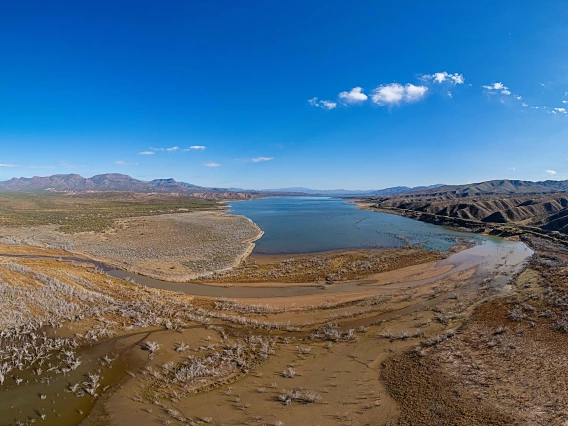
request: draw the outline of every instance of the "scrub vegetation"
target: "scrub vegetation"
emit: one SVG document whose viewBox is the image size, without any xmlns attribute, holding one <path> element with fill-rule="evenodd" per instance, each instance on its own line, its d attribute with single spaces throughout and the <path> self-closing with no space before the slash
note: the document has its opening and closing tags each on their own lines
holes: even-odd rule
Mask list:
<svg viewBox="0 0 568 426">
<path fill-rule="evenodd" d="M 57 225 L 58 230 L 66 233 L 89 232 L 99 232 L 113 227 L 116 220 L 133 217 L 161 215 L 162 214 L 215 209 L 219 207 L 215 201 L 202 199 L 180 194 L 175 195 L 114 192 L 70 193 L 44 192 L 40 193 L 0 193 L 0 226 L 17 227 L 26 227 L 44 225 Z"/>
</svg>

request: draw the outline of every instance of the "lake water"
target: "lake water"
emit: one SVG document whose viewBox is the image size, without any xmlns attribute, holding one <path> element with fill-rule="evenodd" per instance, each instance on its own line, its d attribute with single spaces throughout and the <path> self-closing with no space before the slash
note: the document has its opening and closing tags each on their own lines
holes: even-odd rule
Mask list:
<svg viewBox="0 0 568 426">
<path fill-rule="evenodd" d="M 246 216 L 252 220 L 265 232 L 263 237 L 256 242 L 254 253 L 262 254 L 307 253 L 341 249 L 364 248 L 397 248 L 411 245 L 444 251 L 450 248 L 458 238 L 477 239 L 482 238 L 473 234 L 457 232 L 437 226 L 395 215 L 359 209 L 353 204 L 347 204 L 345 200 L 323 197 L 280 197 L 230 203 L 231 210 L 235 214 Z"/>
</svg>

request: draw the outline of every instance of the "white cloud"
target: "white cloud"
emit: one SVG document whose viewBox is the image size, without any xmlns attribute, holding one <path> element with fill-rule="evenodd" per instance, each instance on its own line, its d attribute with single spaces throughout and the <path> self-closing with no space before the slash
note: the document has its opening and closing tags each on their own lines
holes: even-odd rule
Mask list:
<svg viewBox="0 0 568 426">
<path fill-rule="evenodd" d="M 507 169 L 512 171 L 516 171 L 516 168 L 514 167 L 508 167 Z"/>
<path fill-rule="evenodd" d="M 410 83 L 403 86 L 397 83 L 392 83 L 387 85 L 382 85 L 373 90 L 372 96 L 372 100 L 375 104 L 383 106 L 386 105 L 395 105 L 406 102 L 407 103 L 419 101 L 425 96 L 428 90 L 427 86 L 416 86 Z"/>
<path fill-rule="evenodd" d="M 318 101 L 318 97 L 314 97 L 310 99 L 309 98 L 308 103 L 313 106 L 322 108 L 330 110 L 336 108 L 337 104 L 338 103 L 328 100 L 324 100 Z"/>
<path fill-rule="evenodd" d="M 179 147 L 177 146 L 173 146 L 175 147 L 166 148 L 166 151 L 175 151 L 179 150 Z"/>
<path fill-rule="evenodd" d="M 484 88 L 490 91 L 508 91 L 508 89 L 504 84 L 500 82 L 496 82 L 491 85 L 487 85 L 481 86 Z"/>
<path fill-rule="evenodd" d="M 273 157 L 265 157 L 261 156 L 259 157 L 254 158 L 250 161 L 257 163 L 259 162 L 270 161 L 274 159 Z"/>
<path fill-rule="evenodd" d="M 329 110 L 333 109 L 338 105 L 336 104 L 338 103 L 327 100 L 324 100 L 320 101 L 320 106 Z"/>
<path fill-rule="evenodd" d="M 521 105 L 524 107 L 529 107 L 527 106 L 529 105 L 524 102 L 523 101 Z M 539 108 L 537 107 L 536 107 L 537 109 Z"/>
<path fill-rule="evenodd" d="M 360 87 L 355 87 L 349 91 L 350 92 L 344 91 L 339 93 L 339 98 L 344 100 L 345 102 L 350 103 L 357 103 L 365 101 L 368 99 L 368 96 L 361 91 L 364 90 Z"/>
<path fill-rule="evenodd" d="M 190 150 L 204 150 L 207 148 L 204 146 L 199 145 L 194 145 L 189 147 Z"/>
<path fill-rule="evenodd" d="M 447 93 L 447 97 L 452 98 L 453 98 L 453 96 L 451 92 L 452 91 L 448 91 Z"/>
<path fill-rule="evenodd" d="M 136 166 L 139 164 L 137 163 L 132 163 L 126 162 L 122 160 L 121 160 L 114 161 L 114 164 L 124 166 L 132 166 L 130 165 Z"/>
<path fill-rule="evenodd" d="M 551 175 L 555 175 L 557 172 L 553 170 L 545 170 L 546 173 Z"/>
<path fill-rule="evenodd" d="M 508 90 L 503 90 L 502 89 L 501 94 L 507 95 L 511 95 L 511 92 Z"/>
<path fill-rule="evenodd" d="M 158 148 L 150 147 L 150 150 L 157 151 L 164 151 L 164 148 Z"/>
<path fill-rule="evenodd" d="M 567 114 L 567 112 L 565 108 L 554 108 L 555 111 L 565 114 Z"/>
<path fill-rule="evenodd" d="M 520 96 L 516 96 L 516 99 L 520 101 L 522 100 L 522 97 Z"/>
<path fill-rule="evenodd" d="M 221 164 L 213 162 L 211 162 L 203 164 L 207 167 L 220 167 L 221 165 Z"/>
<path fill-rule="evenodd" d="M 138 153 L 140 154 L 138 155 L 153 155 L 156 153 L 152 151 L 143 151 Z"/>
<path fill-rule="evenodd" d="M 431 75 L 425 75 L 421 77 L 421 80 L 426 81 L 432 81 L 440 84 L 446 82 L 454 84 L 463 84 L 465 80 L 462 74 L 456 73 L 452 74 L 445 72 L 438 72 Z"/>
<path fill-rule="evenodd" d="M 412 84 L 408 84 L 405 86 L 406 94 L 406 99 L 404 99 L 408 102 L 414 102 L 419 100 L 423 98 L 427 92 L 428 88 L 424 86 L 416 86 Z"/>
<path fill-rule="evenodd" d="M 0 163 L 0 167 L 19 167 L 16 165 L 12 164 L 8 164 L 2 163 L 1 165 Z"/>
<path fill-rule="evenodd" d="M 564 104 L 568 104 L 568 101 L 564 100 L 562 100 L 563 105 Z"/>
</svg>

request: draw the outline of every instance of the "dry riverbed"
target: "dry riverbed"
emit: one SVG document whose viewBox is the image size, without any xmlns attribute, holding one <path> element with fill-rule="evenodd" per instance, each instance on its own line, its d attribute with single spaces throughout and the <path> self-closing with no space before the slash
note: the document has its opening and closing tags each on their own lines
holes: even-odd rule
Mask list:
<svg viewBox="0 0 568 426">
<path fill-rule="evenodd" d="M 10 244 L 0 246 L 0 253 L 54 256 L 50 258 L 0 258 L 0 329 L 4 331 L 0 343 L 1 378 L 0 424 L 24 424 L 44 418 L 41 424 L 121 425 L 131 421 L 141 425 L 166 424 L 263 424 L 270 425 L 295 424 L 347 425 L 386 424 L 406 417 L 383 370 L 391 358 L 453 338 L 477 304 L 502 291 L 486 281 L 492 274 L 478 275 L 475 268 L 436 265 L 440 255 L 413 249 L 322 253 L 295 257 L 300 271 L 314 257 L 317 264 L 327 262 L 340 270 L 357 261 L 388 265 L 383 269 L 357 270 L 356 279 L 329 283 L 318 295 L 245 299 L 211 299 L 151 288 L 113 278 L 81 263 L 57 260 L 65 251 Z M 279 257 L 252 257 L 245 267 L 255 264 L 265 273 L 291 263 Z M 509 270 L 506 261 L 496 268 L 503 272 Z M 233 283 L 245 290 L 247 283 Z"/>
<path fill-rule="evenodd" d="M 261 231 L 249 219 L 213 212 L 197 212 L 117 219 L 105 232 L 64 233 L 49 225 L 1 228 L 0 259 L 0 425 L 32 424 L 89 426 L 135 424 L 205 425 L 245 424 L 256 425 L 317 424 L 321 425 L 500 424 L 565 424 L 566 385 L 562 372 L 567 368 L 566 314 L 568 254 L 539 241 L 530 242 L 538 253 L 523 273 L 520 262 L 530 254 L 517 245 L 460 246 L 445 254 L 413 248 L 382 250 L 348 250 L 292 256 L 261 256 L 249 254 Z M 110 276 L 85 263 L 63 259 L 72 255 L 170 281 L 183 281 L 237 297 L 202 297 L 145 286 Z M 6 255 L 27 255 L 43 257 L 15 258 Z M 174 290 L 186 284 L 172 283 Z"/>
</svg>

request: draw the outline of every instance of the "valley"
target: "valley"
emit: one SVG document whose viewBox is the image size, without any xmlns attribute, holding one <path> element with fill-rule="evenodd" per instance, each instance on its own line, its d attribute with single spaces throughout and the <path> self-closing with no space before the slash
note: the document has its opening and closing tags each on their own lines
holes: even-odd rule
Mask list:
<svg viewBox="0 0 568 426">
<path fill-rule="evenodd" d="M 518 416 L 519 397 L 512 397 L 505 407 L 497 406 L 497 394 L 484 394 L 480 401 L 478 380 L 497 380 L 498 375 L 486 376 L 485 369 L 508 371 L 508 360 L 495 367 L 493 353 L 479 348 L 507 348 L 512 360 L 521 355 L 520 348 L 537 331 L 550 340 L 540 340 L 539 358 L 553 353 L 555 341 L 563 339 L 561 310 L 563 261 L 560 248 L 551 250 L 546 241 L 530 235 L 522 238 L 537 254 L 521 242 L 457 232 L 391 215 L 362 210 L 343 201 L 304 197 L 255 201 L 253 217 L 264 225 L 264 235 L 252 220 L 220 211 L 216 204 L 194 211 L 114 217 L 104 230 L 71 232 L 54 223 L 4 224 L 0 244 L 0 276 L 2 292 L 0 358 L 2 369 L 0 424 L 47 424 L 118 425 L 130 420 L 143 424 L 291 424 L 300 420 L 315 424 L 430 424 L 433 420 L 468 425 L 472 418 L 505 424 Z M 272 240 L 276 228 L 260 216 L 274 208 L 276 202 L 284 209 L 275 224 L 301 219 L 310 228 L 310 216 L 320 205 L 326 212 L 326 223 L 353 248 L 309 253 L 277 253 L 281 249 L 298 243 L 298 226 Z M 560 381 L 555 404 L 537 398 L 530 403 L 538 419 L 554 422 L 563 412 Z M 470 372 L 467 380 L 445 363 L 448 352 L 467 355 L 481 369 Z M 393 230 L 399 221 L 404 241 L 378 232 L 374 248 L 368 247 L 368 228 Z M 527 356 L 515 374 L 529 378 L 538 358 Z M 435 411 L 427 396 L 438 391 L 449 410 Z M 353 240 L 353 230 L 342 236 L 341 225 L 365 227 L 359 240 Z M 454 406 L 452 389 L 457 389 L 466 405 Z M 128 196 L 131 212 L 144 211 L 145 196 L 140 207 Z M 55 218 L 73 215 L 62 202 Z M 420 395 L 413 396 L 413 410 L 407 410 L 406 398 L 420 388 Z M 556 287 L 545 287 L 542 276 L 553 277 Z M 322 247 L 330 247 L 336 239 L 321 239 Z M 314 239 L 308 235 L 304 247 L 312 247 Z M 552 375 L 555 363 L 546 366 Z M 163 245 L 161 252 L 147 252 Z M 215 253 L 226 254 L 220 261 Z"/>
</svg>

